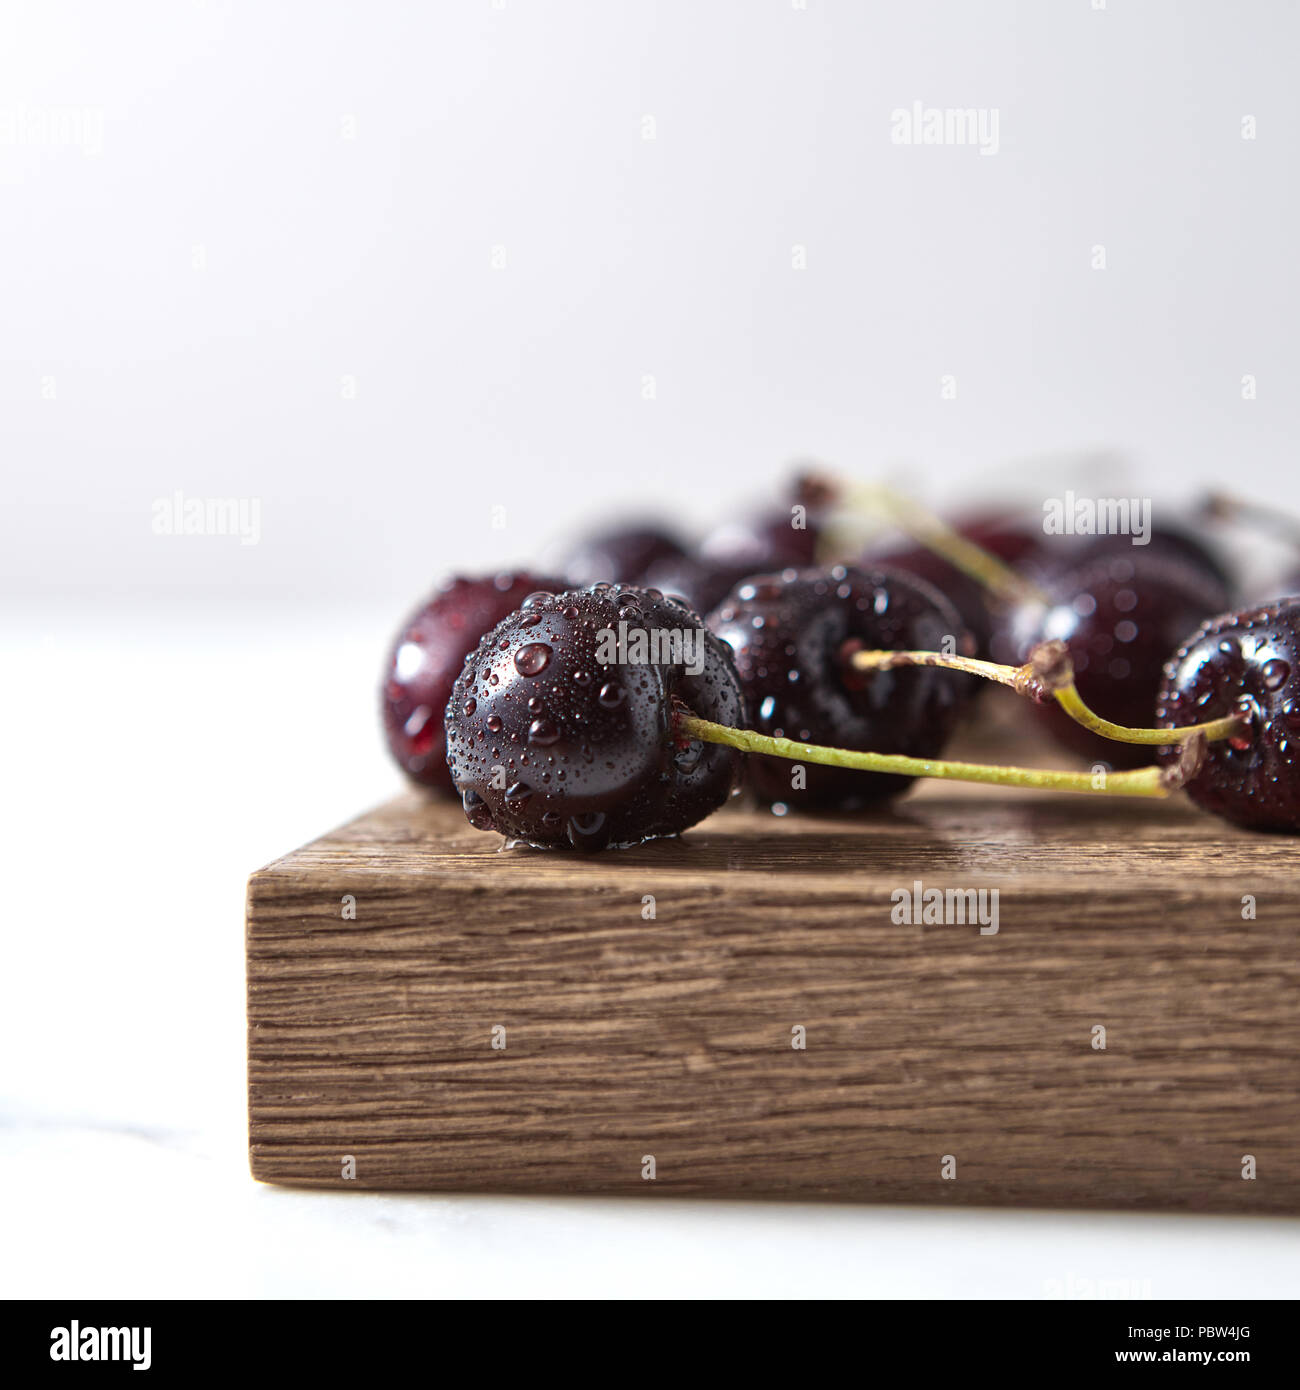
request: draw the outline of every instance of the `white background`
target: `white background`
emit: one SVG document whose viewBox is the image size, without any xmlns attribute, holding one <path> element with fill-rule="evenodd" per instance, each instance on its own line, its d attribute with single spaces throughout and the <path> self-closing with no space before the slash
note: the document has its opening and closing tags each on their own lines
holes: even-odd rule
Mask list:
<svg viewBox="0 0 1300 1390">
<path fill-rule="evenodd" d="M 440 4 L 6 3 L 0 10 L 0 458 L 3 468 L 5 962 L 0 978 L 0 1294 L 854 1294 L 1036 1297 L 1103 1278 L 1160 1296 L 1300 1293 L 1292 1221 L 300 1194 L 255 1186 L 244 1165 L 241 916 L 246 873 L 396 789 L 376 731 L 375 692 L 385 641 L 406 607 L 443 572 L 526 559 L 582 518 L 637 504 L 692 530 L 775 485 L 794 457 L 900 478 L 937 503 L 1016 488 L 1027 501 L 1101 485 L 1176 500 L 1218 483 L 1300 510 L 1296 202 L 1300 12 L 1285 3 L 861 3 L 459 0 Z M 892 144 L 891 112 L 918 103 L 997 110 L 999 151 Z M 258 500 L 260 539 L 152 534 L 152 503 L 175 494 Z"/>
</svg>

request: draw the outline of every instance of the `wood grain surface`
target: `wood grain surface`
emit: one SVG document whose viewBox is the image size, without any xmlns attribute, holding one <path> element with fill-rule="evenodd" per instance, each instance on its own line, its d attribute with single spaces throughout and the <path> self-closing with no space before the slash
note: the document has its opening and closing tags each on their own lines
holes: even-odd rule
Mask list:
<svg viewBox="0 0 1300 1390">
<path fill-rule="evenodd" d="M 472 830 L 457 807 L 410 793 L 256 872 L 249 883 L 247 922 L 250 1154 L 253 1176 L 266 1181 L 343 1188 L 726 1196 L 1247 1211 L 1300 1211 L 1300 876 L 1296 840 L 1238 832 L 1182 803 L 1112 801 L 929 784 L 880 814 L 804 819 L 730 807 L 680 839 L 592 857 L 500 848 L 500 837 Z M 894 894 L 923 888 L 999 890 L 996 934 L 973 925 L 896 923 Z"/>
</svg>

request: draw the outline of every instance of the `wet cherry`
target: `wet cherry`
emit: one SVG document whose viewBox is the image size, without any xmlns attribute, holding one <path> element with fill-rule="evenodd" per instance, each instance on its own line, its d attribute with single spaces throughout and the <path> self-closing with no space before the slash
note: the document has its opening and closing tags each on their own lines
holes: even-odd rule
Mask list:
<svg viewBox="0 0 1300 1390">
<path fill-rule="evenodd" d="M 941 594 L 914 576 L 878 569 L 868 571 L 838 567 L 745 579 L 709 617 L 708 626 L 732 648 L 753 719 L 752 728 L 767 735 L 852 749 L 935 758 L 943 749 L 971 687 L 968 677 L 922 668 L 865 674 L 854 671 L 848 661 L 855 650 L 969 647 L 958 613 Z M 763 799 L 795 806 L 851 808 L 896 795 L 909 787 L 912 778 L 809 764 L 798 777 L 788 761 L 760 755 L 751 759 L 750 782 Z"/>
<path fill-rule="evenodd" d="M 1017 608 L 991 642 L 994 659 L 1015 664 L 1023 662 L 1038 643 L 1056 638 L 1066 644 L 1080 695 L 1100 717 L 1125 726 L 1151 725 L 1165 662 L 1185 634 L 1223 608 L 1223 588 L 1214 577 L 1168 555 L 1130 548 L 1041 580 L 1047 602 L 1028 601 Z M 1106 741 L 1069 719 L 1052 704 L 1041 709 L 1055 737 L 1086 756 L 1115 767 L 1136 767 L 1149 760 L 1149 751 L 1140 746 Z"/>
<path fill-rule="evenodd" d="M 382 716 L 388 747 L 395 761 L 412 781 L 451 793 L 452 783 L 446 767 L 443 712 L 466 653 L 474 648 L 482 634 L 516 609 L 531 592 L 554 585 L 527 573 L 505 573 L 478 578 L 452 577 L 408 618 L 389 651 L 381 693 Z"/>
<path fill-rule="evenodd" d="M 726 802 L 741 771 L 741 755 L 728 748 L 674 739 L 673 722 L 677 700 L 702 718 L 730 725 L 745 723 L 744 697 L 728 650 L 691 610 L 653 590 L 601 583 L 584 589 L 535 595 L 483 637 L 455 683 L 446 710 L 447 762 L 471 824 L 535 846 L 594 850 L 678 834 Z"/>
<path fill-rule="evenodd" d="M 1262 830 L 1300 832 L 1300 598 L 1289 598 L 1258 608 L 1216 618 L 1204 624 L 1169 660 L 1158 697 L 1156 725 L 1170 728 L 1235 713 L 1247 720 L 1242 735 L 1208 744 L 1204 761 L 1187 785 L 1187 792 L 1201 807 L 1236 824 Z M 1162 749 L 1161 761 L 1170 761 L 1176 754 Z"/>
<path fill-rule="evenodd" d="M 977 655 L 988 656 L 991 637 L 1003 610 L 983 586 L 944 557 L 922 545 L 909 544 L 869 548 L 860 563 L 866 566 L 879 565 L 911 574 L 934 586 L 951 602 L 974 638 Z M 1013 568 L 1033 561 L 1043 553 L 1042 538 L 1024 526 L 997 513 L 981 513 L 953 523 L 953 530 Z"/>
</svg>

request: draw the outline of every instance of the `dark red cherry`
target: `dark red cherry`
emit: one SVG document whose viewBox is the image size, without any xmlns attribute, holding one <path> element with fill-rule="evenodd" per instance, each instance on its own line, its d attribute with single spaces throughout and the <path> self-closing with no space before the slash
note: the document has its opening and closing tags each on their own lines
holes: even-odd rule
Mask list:
<svg viewBox="0 0 1300 1390">
<path fill-rule="evenodd" d="M 1201 723 L 1236 712 L 1247 720 L 1242 736 L 1208 742 L 1203 763 L 1187 784 L 1188 793 L 1201 807 L 1234 823 L 1255 829 L 1300 832 L 1300 598 L 1287 598 L 1257 609 L 1229 614 L 1207 622 L 1180 647 L 1168 663 L 1158 698 L 1156 725 L 1164 728 Z M 1161 761 L 1175 761 L 1178 751 L 1170 747 L 1160 751 Z"/>
<path fill-rule="evenodd" d="M 1047 602 L 1027 602 L 1014 611 L 1006 628 L 995 635 L 992 643 L 995 659 L 1017 664 L 1025 660 L 1036 643 L 1056 638 L 1066 643 L 1081 698 L 1100 717 L 1125 726 L 1151 727 L 1165 662 L 1184 634 L 1215 613 L 1222 602 L 1222 587 L 1215 578 L 1169 556 L 1133 548 L 1043 580 Z M 1039 708 L 1056 738 L 1086 757 L 1118 768 L 1140 766 L 1150 761 L 1150 747 L 1105 740 L 1070 719 L 1053 703 Z"/>
<path fill-rule="evenodd" d="M 381 693 L 382 716 L 388 747 L 396 762 L 413 782 L 450 793 L 454 789 L 446 767 L 443 711 L 466 654 L 476 646 L 482 634 L 520 606 L 529 593 L 562 585 L 525 573 L 506 573 L 478 578 L 452 577 L 409 617 L 389 651 Z"/>
<path fill-rule="evenodd" d="M 756 731 L 770 735 L 843 748 L 933 757 L 940 755 L 970 688 L 970 678 L 929 667 L 863 673 L 852 670 L 851 653 L 864 649 L 964 650 L 969 642 L 955 610 L 940 593 L 913 576 L 881 569 L 867 571 L 837 567 L 747 579 L 709 616 L 708 626 L 732 647 Z M 754 756 L 750 760 L 750 781 L 762 799 L 794 806 L 851 808 L 902 793 L 913 779 Z"/>
<path fill-rule="evenodd" d="M 601 582 L 637 583 L 648 567 L 659 561 L 679 559 L 686 553 L 679 540 L 665 529 L 657 526 L 629 525 L 600 530 L 587 536 L 570 551 L 563 565 L 565 576 L 571 586 L 582 587 Z"/>
<path fill-rule="evenodd" d="M 705 629 L 698 614 L 654 590 L 601 584 L 532 600 L 485 636 L 455 684 L 446 710 L 447 762 L 471 824 L 535 846 L 592 850 L 678 834 L 726 802 L 740 773 L 742 755 L 722 746 L 677 742 L 672 735 L 675 699 L 703 718 L 733 726 L 745 724 L 744 697 L 727 647 Z"/>
<path fill-rule="evenodd" d="M 880 551 L 869 551 L 859 563 L 865 567 L 881 566 L 893 571 L 906 573 L 940 592 L 956 611 L 963 628 L 972 634 L 976 656 L 987 657 L 989 640 L 995 621 L 992 601 L 981 585 L 932 551 L 920 546 Z"/>
<path fill-rule="evenodd" d="M 870 547 L 860 563 L 867 566 L 879 565 L 911 574 L 935 587 L 951 602 L 974 639 L 977 655 L 987 657 L 992 634 L 1004 611 L 981 584 L 929 548 L 912 544 Z M 972 516 L 953 524 L 954 530 L 1013 568 L 1025 564 L 1042 553 L 1041 538 L 1024 526 L 999 514 L 991 513 Z"/>
<path fill-rule="evenodd" d="M 1129 534 L 1105 534 L 1086 538 L 1048 537 L 1046 546 L 1032 558 L 1039 567 L 1045 565 L 1058 571 L 1065 569 L 1077 570 L 1097 560 L 1133 558 L 1136 554 L 1145 558 L 1160 557 L 1184 565 L 1216 585 L 1220 598 L 1216 611 L 1226 608 L 1236 592 L 1236 577 L 1226 560 L 1211 542 L 1192 530 L 1172 523 L 1150 526 L 1147 541 L 1139 546 Z"/>
<path fill-rule="evenodd" d="M 1044 536 L 1027 525 L 1000 512 L 975 514 L 957 522 L 955 528 L 959 534 L 1014 568 L 1029 560 L 1043 548 Z"/>
</svg>

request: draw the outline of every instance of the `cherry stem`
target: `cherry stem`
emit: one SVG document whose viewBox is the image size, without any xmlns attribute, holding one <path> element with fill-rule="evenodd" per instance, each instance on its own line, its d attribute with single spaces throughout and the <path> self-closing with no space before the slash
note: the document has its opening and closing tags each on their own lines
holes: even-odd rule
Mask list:
<svg viewBox="0 0 1300 1390">
<path fill-rule="evenodd" d="M 936 652 L 912 651 L 860 650 L 848 657 L 855 671 L 877 671 L 910 666 L 928 666 L 961 671 L 1008 686 L 1020 694 L 1041 702 L 1052 697 L 1074 721 L 1109 740 L 1132 744 L 1163 746 L 1183 744 L 1200 735 L 1208 741 L 1227 739 L 1243 732 L 1244 722 L 1234 714 L 1196 725 L 1165 729 L 1125 727 L 1104 719 L 1089 708 L 1075 686 L 1073 668 L 1064 642 L 1048 641 L 1035 646 L 1026 665 L 1017 667 Z"/>
<path fill-rule="evenodd" d="M 724 745 L 744 752 L 778 757 L 795 762 L 804 762 L 872 772 L 1057 791 L 1163 798 L 1183 786 L 1200 765 L 1206 747 L 1202 739 L 1190 740 L 1176 765 L 1165 768 L 1153 766 L 1126 772 L 1085 772 L 1019 768 L 919 758 L 814 745 L 717 724 L 679 709 L 674 717 L 674 738 Z"/>
<path fill-rule="evenodd" d="M 987 550 L 958 533 L 936 516 L 906 496 L 882 484 L 854 484 L 853 492 L 863 505 L 886 513 L 892 521 L 923 546 L 967 575 L 993 596 L 1005 603 L 1036 602 L 1043 603 L 1049 601 L 1039 588 Z"/>
</svg>

